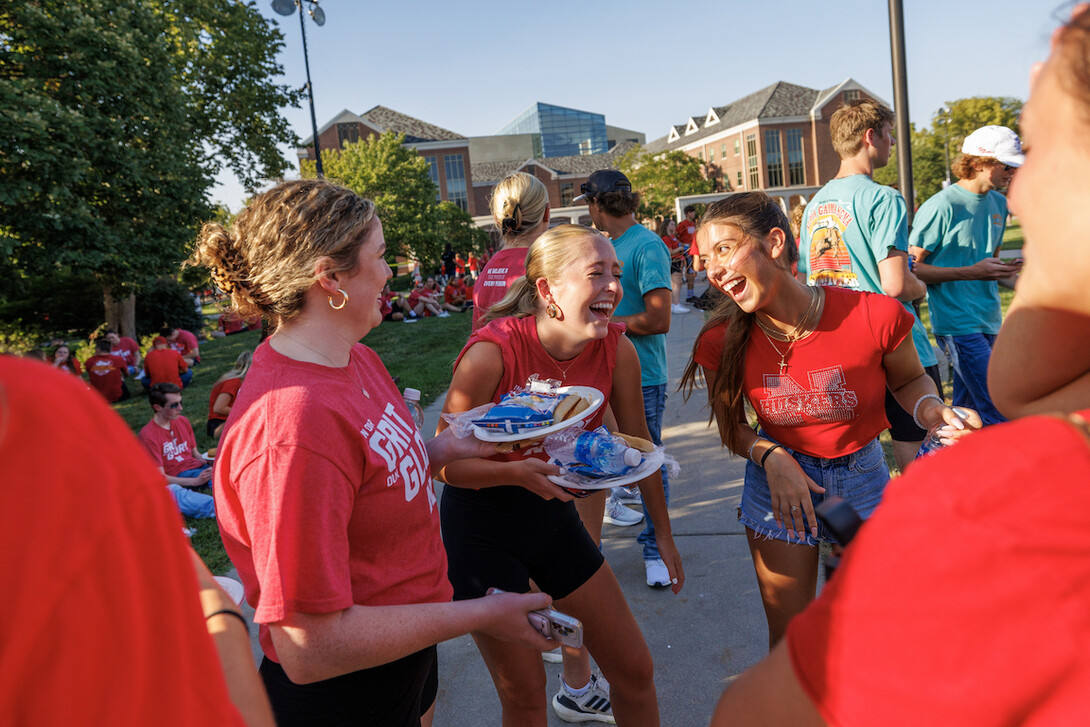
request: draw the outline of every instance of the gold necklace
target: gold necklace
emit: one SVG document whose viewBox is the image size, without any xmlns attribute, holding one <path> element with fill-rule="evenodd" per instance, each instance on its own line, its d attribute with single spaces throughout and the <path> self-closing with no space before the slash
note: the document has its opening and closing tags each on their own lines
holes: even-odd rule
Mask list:
<svg viewBox="0 0 1090 727">
<path fill-rule="evenodd" d="M 775 338 L 781 341 L 792 342 L 802 337 L 801 332 L 805 327 L 809 325 L 811 318 L 816 310 L 820 295 L 814 286 L 808 286 L 811 293 L 811 298 L 810 303 L 804 315 L 792 331 L 786 334 L 779 330 L 764 323 L 759 316 L 755 315 L 754 317 L 758 325 L 770 339 Z"/>
<path fill-rule="evenodd" d="M 372 398 L 370 394 L 360 381 L 349 375 L 345 367 L 340 367 L 327 356 L 323 353 L 290 335 L 284 331 L 279 331 L 278 335 L 281 335 L 326 360 L 332 368 L 341 372 L 348 380 L 351 383 L 358 387 L 363 394 L 369 399 Z M 352 361 L 351 350 L 349 353 L 349 366 Z"/>
</svg>

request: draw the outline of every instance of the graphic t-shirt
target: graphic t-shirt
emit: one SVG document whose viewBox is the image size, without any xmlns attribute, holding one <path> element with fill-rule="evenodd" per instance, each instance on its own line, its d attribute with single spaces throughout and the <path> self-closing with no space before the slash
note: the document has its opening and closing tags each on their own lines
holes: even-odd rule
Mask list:
<svg viewBox="0 0 1090 727">
<path fill-rule="evenodd" d="M 889 427 L 884 408 L 886 380 L 882 357 L 896 349 L 910 332 L 913 320 L 897 300 L 883 295 L 854 292 L 832 287 L 825 289 L 825 306 L 815 331 L 794 343 L 785 358 L 787 367 L 781 372 L 781 354 L 788 349 L 788 342 L 772 343 L 755 323 L 746 348 L 743 377 L 744 393 L 756 412 L 761 426 L 771 437 L 793 449 L 816 457 L 829 458 L 850 454 L 860 449 Z M 693 357 L 699 365 L 716 371 L 720 367 L 726 323 L 707 330 L 699 339 Z"/>
<path fill-rule="evenodd" d="M 289 612 L 321 614 L 344 610 L 355 604 L 369 606 L 449 601 L 453 593 L 446 574 L 446 555 L 440 538 L 438 510 L 425 445 L 400 394 L 376 353 L 360 344 L 354 345 L 348 367 L 336 368 L 296 361 L 279 354 L 266 342 L 255 351 L 254 362 L 236 399 L 216 459 L 216 511 L 224 545 L 244 584 L 247 601 L 255 607 L 262 649 L 269 658 L 277 660 L 268 625 L 283 620 Z"/>
<path fill-rule="evenodd" d="M 696 246 L 696 223 L 684 218 L 677 223 L 676 231 L 676 235 L 683 249 L 687 250 L 689 256 L 695 258 L 699 256 L 699 252 Z"/>
<path fill-rule="evenodd" d="M 671 290 L 670 265 L 669 254 L 657 235 L 641 225 L 635 223 L 613 242 L 617 256 L 622 266 L 622 278 L 623 298 L 614 311 L 615 316 L 635 315 L 644 312 L 646 308 L 643 297 L 648 292 L 658 289 Z M 653 334 L 649 335 L 627 334 L 635 347 L 640 361 L 643 387 L 665 384 L 668 378 L 666 363 L 666 334 Z"/>
<path fill-rule="evenodd" d="M 490 307 L 502 299 L 513 282 L 525 274 L 525 260 L 529 247 L 518 247 L 516 248 L 504 248 L 491 257 L 486 264 L 473 288 L 473 313 L 472 330 L 476 330 L 480 327 L 479 320 Z"/>
<path fill-rule="evenodd" d="M 165 429 L 151 420 L 141 429 L 140 439 L 156 465 L 162 467 L 166 475 L 176 477 L 182 472 L 201 467 L 206 463 L 193 455 L 196 450 L 196 440 L 191 424 L 186 417 L 180 416 L 169 423 L 169 428 Z"/>
<path fill-rule="evenodd" d="M 177 352 L 184 357 L 199 346 L 199 342 L 195 335 L 188 331 L 179 329 L 177 332 L 176 340 L 169 343 L 169 347 Z M 199 356 L 195 360 L 199 361 Z"/>
<path fill-rule="evenodd" d="M 902 195 L 890 187 L 878 184 L 863 173 L 844 178 L 831 180 L 814 197 L 806 207 L 801 232 L 799 270 L 808 284 L 828 285 L 874 293 L 884 294 L 878 263 L 886 259 L 892 250 L 907 251 L 908 233 L 905 201 Z M 911 303 L 901 303 L 914 317 L 913 340 L 922 365 L 930 366 L 938 363 L 930 340 Z"/>
<path fill-rule="evenodd" d="M 110 353 L 123 359 L 127 366 L 134 367 L 136 363 L 139 353 L 139 348 L 134 339 L 127 337 L 119 337 L 119 341 L 116 347 L 112 347 Z"/>
<path fill-rule="evenodd" d="M 0 531 L 0 577 L 7 585 L 0 606 L 0 701 L 5 725 L 155 725 L 159 727 L 245 724 L 230 699 L 216 648 L 208 632 L 198 596 L 198 584 L 176 504 L 124 421 L 81 382 L 38 362 L 0 356 L 0 387 L 4 392 L 6 425 L 0 435 L 0 459 L 9 482 L 21 484 L 4 489 L 8 514 Z M 58 426 L 56 412 L 63 412 L 63 426 Z"/>
<path fill-rule="evenodd" d="M 915 218 L 910 245 L 929 251 L 924 263 L 944 267 L 970 266 L 990 256 L 1001 246 L 1008 212 L 1006 197 L 993 190 L 983 195 L 974 194 L 957 184 L 953 184 L 929 199 L 921 206 Z M 997 281 L 967 280 L 928 284 L 928 300 L 932 329 L 936 335 L 997 334 L 1001 323 L 1001 307 Z"/>
<path fill-rule="evenodd" d="M 991 727 L 1090 724 L 1090 660 L 1085 656 L 1090 634 L 1090 545 L 1083 511 L 1056 503 L 1084 502 L 1090 474 L 1090 448 L 1076 428 L 1054 417 L 1038 416 L 992 426 L 943 451 L 917 461 L 887 487 L 881 506 L 856 535 L 822 594 L 788 625 L 786 640 L 794 671 L 801 685 L 828 724 L 846 727 L 940 725 Z M 1048 483 L 1048 497 L 1026 497 L 1027 483 Z"/>
<path fill-rule="evenodd" d="M 86 368 L 88 372 L 89 383 L 105 397 L 107 401 L 114 402 L 121 398 L 124 375 L 127 369 L 125 361 L 118 356 L 97 354 L 86 361 Z"/>
</svg>

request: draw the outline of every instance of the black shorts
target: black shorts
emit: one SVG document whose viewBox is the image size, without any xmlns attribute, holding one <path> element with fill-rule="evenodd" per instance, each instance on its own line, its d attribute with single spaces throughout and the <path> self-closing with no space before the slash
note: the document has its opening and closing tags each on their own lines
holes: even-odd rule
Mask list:
<svg viewBox="0 0 1090 727">
<path fill-rule="evenodd" d="M 671 274 L 684 274 L 686 270 L 687 264 L 685 258 L 671 258 Z"/>
<path fill-rule="evenodd" d="M 206 434 L 211 438 L 215 439 L 215 429 L 227 421 L 224 419 L 208 419 L 206 425 Z"/>
<path fill-rule="evenodd" d="M 278 727 L 321 725 L 350 726 L 419 727 L 421 716 L 433 705 L 437 692 L 438 678 L 436 646 L 432 646 L 393 662 L 310 684 L 300 685 L 291 681 L 278 663 L 265 656 L 259 668 Z"/>
<path fill-rule="evenodd" d="M 496 487 L 478 491 L 447 486 L 444 490 L 440 507 L 443 539 L 448 557 L 448 577 L 453 586 L 455 601 L 482 597 L 490 586 L 516 593 L 528 592 L 530 578 L 542 590 L 557 600 L 569 595 L 590 579 L 604 563 L 603 556 L 584 526 L 573 503 L 542 499 L 521 487 Z"/>
<path fill-rule="evenodd" d="M 887 418 L 890 423 L 890 433 L 892 441 L 905 442 L 921 442 L 926 436 L 927 432 L 916 425 L 910 412 L 906 412 L 896 400 L 887 387 L 886 391 L 885 410 Z M 923 368 L 926 374 L 933 379 L 941 396 L 942 384 L 937 364 Z"/>
</svg>

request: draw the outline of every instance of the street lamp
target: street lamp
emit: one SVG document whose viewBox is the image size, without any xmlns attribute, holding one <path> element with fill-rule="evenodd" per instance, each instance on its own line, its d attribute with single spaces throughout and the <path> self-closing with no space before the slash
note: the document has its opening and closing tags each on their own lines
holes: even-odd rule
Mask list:
<svg viewBox="0 0 1090 727">
<path fill-rule="evenodd" d="M 318 4 L 318 0 L 272 0 L 272 7 L 280 16 L 291 16 L 298 7 L 307 80 L 307 85 L 313 136 L 313 142 L 316 158 L 316 171 L 319 178 L 323 177 L 323 171 L 314 104 L 313 91 L 309 68 L 309 62 L 302 2 L 307 2 L 310 6 L 308 11 L 314 22 L 320 27 L 325 24 L 325 14 Z"/>
<path fill-rule="evenodd" d="M 945 183 L 944 187 L 948 187 L 951 182 L 951 173 L 949 155 L 949 128 L 951 109 L 945 105 L 940 108 L 940 113 L 943 115 L 945 143 L 944 159 L 945 167 Z"/>
</svg>

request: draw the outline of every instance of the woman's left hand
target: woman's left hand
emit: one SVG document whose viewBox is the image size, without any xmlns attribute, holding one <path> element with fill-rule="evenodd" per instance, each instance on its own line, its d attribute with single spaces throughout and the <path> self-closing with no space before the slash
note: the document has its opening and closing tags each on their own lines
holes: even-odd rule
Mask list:
<svg viewBox="0 0 1090 727">
<path fill-rule="evenodd" d="M 665 535 L 656 531 L 656 539 L 660 557 L 666 566 L 671 579 L 671 589 L 676 595 L 682 589 L 685 579 L 682 563 L 682 559 L 674 543 L 672 535 Z"/>
<path fill-rule="evenodd" d="M 963 407 L 953 408 L 943 404 L 938 413 L 944 423 L 937 431 L 941 442 L 945 447 L 954 444 L 973 432 L 982 428 L 983 423 L 979 414 L 974 410 Z"/>
<path fill-rule="evenodd" d="M 447 428 L 425 443 L 432 471 L 436 472 L 452 462 L 460 459 L 483 458 L 491 457 L 500 451 L 496 444 L 482 441 L 473 436 L 458 438 L 451 428 Z"/>
</svg>

